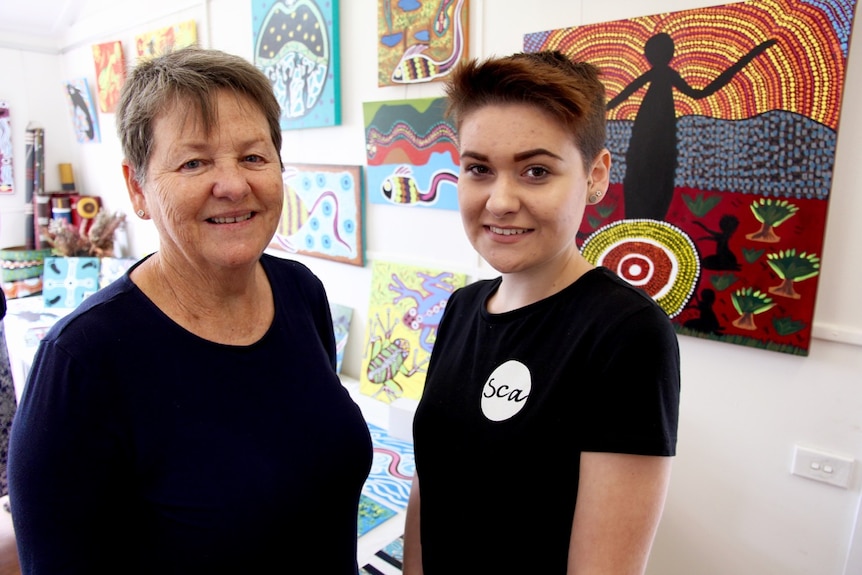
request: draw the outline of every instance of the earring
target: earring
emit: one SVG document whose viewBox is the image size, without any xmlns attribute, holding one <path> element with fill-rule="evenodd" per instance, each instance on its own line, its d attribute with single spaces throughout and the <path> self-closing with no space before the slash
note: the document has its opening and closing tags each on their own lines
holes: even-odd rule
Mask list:
<svg viewBox="0 0 862 575">
<path fill-rule="evenodd" d="M 136 215 L 141 218 L 143 218 L 146 214 L 144 210 L 140 209 L 138 211 L 137 209 Z"/>
<path fill-rule="evenodd" d="M 589 203 L 593 204 L 597 203 L 603 194 L 602 190 L 597 190 L 591 194 L 588 199 Z"/>
</svg>

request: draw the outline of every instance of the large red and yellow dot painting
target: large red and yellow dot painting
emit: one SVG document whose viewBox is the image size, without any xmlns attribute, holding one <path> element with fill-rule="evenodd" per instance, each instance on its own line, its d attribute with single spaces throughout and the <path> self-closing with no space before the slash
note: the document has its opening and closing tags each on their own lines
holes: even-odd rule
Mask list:
<svg viewBox="0 0 862 575">
<path fill-rule="evenodd" d="M 587 208 L 578 241 L 582 252 L 594 263 L 607 266 L 655 298 L 671 318 L 678 333 L 798 355 L 808 355 L 832 178 L 850 35 L 855 14 L 855 0 L 752 0 L 745 2 L 527 34 L 524 39 L 524 51 L 559 50 L 575 60 L 597 64 L 607 91 L 608 147 L 612 154 L 611 185 L 603 201 Z"/>
</svg>

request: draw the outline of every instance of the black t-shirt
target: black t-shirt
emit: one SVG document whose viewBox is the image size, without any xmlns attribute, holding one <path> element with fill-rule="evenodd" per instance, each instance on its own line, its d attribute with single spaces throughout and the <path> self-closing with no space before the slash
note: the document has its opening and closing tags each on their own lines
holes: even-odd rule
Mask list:
<svg viewBox="0 0 862 575">
<path fill-rule="evenodd" d="M 676 335 L 665 312 L 653 300 L 605 268 L 590 271 L 561 292 L 526 307 L 503 314 L 489 314 L 484 307 L 489 296 L 499 287 L 500 279 L 477 282 L 455 292 L 449 300 L 432 354 L 423 395 L 414 419 L 415 457 L 421 484 L 421 537 L 426 575 L 441 573 L 565 573 L 571 528 L 577 496 L 580 452 L 587 451 L 666 456 L 675 455 L 679 397 L 679 356 Z"/>
</svg>

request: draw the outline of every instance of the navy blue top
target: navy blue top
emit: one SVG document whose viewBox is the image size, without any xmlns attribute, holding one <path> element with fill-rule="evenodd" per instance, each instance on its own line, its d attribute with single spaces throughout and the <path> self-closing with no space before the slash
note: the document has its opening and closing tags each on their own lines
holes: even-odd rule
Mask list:
<svg viewBox="0 0 862 575">
<path fill-rule="evenodd" d="M 272 287 L 275 306 L 274 323 L 260 341 L 246 347 L 217 344 L 192 334 L 167 317 L 125 276 L 85 300 L 75 311 L 58 322 L 41 342 L 13 425 L 9 467 L 11 503 L 23 574 L 120 573 L 227 573 L 300 572 L 305 568 L 333 574 L 355 574 L 358 498 L 371 465 L 372 449 L 367 424 L 336 374 L 334 336 L 327 299 L 321 282 L 303 264 L 266 255 L 261 258 Z"/>
</svg>

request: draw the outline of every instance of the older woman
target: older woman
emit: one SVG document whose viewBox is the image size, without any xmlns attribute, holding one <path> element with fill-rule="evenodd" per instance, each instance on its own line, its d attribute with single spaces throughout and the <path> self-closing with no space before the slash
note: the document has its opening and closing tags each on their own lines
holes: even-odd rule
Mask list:
<svg viewBox="0 0 862 575">
<path fill-rule="evenodd" d="M 363 416 L 336 376 L 334 337 L 326 295 L 320 281 L 301 264 L 263 254 L 276 228 L 282 205 L 279 110 L 268 79 L 246 60 L 217 51 L 189 48 L 139 63 L 125 83 L 116 119 L 124 152 L 123 173 L 136 216 L 152 220 L 160 236 L 160 250 L 138 262 L 124 277 L 94 295 L 56 325 L 40 344 L 13 428 L 10 461 L 11 502 L 23 573 L 250 573 L 302 571 L 307 565 L 332 574 L 356 573 L 357 502 L 372 461 L 371 441 Z"/>
</svg>

